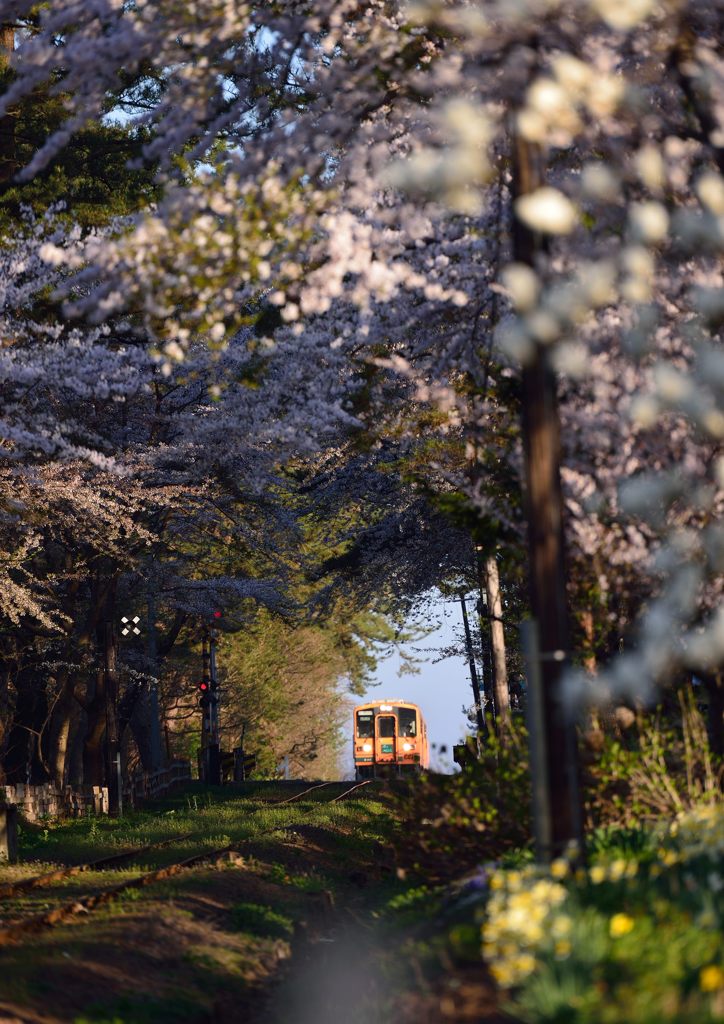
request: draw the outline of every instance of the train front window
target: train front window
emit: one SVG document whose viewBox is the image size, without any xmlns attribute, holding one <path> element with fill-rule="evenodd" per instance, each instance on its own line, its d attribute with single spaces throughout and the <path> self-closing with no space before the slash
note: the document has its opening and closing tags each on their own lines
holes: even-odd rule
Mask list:
<svg viewBox="0 0 724 1024">
<path fill-rule="evenodd" d="M 357 738 L 372 738 L 374 735 L 374 713 L 371 709 L 357 712 Z"/>
<path fill-rule="evenodd" d="M 380 716 L 378 721 L 379 737 L 382 738 L 390 738 L 395 736 L 395 719 L 391 716 Z"/>
<path fill-rule="evenodd" d="M 398 709 L 399 730 L 400 735 L 404 737 L 414 737 L 417 733 L 417 721 L 416 710 L 402 707 Z"/>
</svg>

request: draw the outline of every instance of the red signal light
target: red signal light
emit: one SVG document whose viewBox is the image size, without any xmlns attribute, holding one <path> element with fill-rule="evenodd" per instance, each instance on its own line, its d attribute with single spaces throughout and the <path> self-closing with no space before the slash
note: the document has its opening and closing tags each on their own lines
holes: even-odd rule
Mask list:
<svg viewBox="0 0 724 1024">
<path fill-rule="evenodd" d="M 209 688 L 209 684 L 205 681 L 201 681 L 198 685 L 199 690 L 203 692 L 207 691 Z"/>
<path fill-rule="evenodd" d="M 222 614 L 223 613 L 219 610 L 214 610 L 213 615 L 214 618 L 217 619 L 221 618 Z"/>
</svg>

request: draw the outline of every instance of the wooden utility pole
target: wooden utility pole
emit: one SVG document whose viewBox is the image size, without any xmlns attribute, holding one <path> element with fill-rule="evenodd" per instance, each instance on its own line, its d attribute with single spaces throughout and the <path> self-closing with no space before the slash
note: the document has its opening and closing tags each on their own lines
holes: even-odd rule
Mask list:
<svg viewBox="0 0 724 1024">
<path fill-rule="evenodd" d="M 547 349 L 539 344 L 532 359 L 522 368 L 522 428 L 525 464 L 529 552 L 529 577 L 532 615 L 537 625 L 544 749 L 542 759 L 546 769 L 545 783 L 551 819 L 550 835 L 551 849 L 545 854 L 556 856 L 571 840 L 582 841 L 582 827 L 579 798 L 575 726 L 563 708 L 561 686 L 564 669 L 569 656 L 569 639 L 564 562 L 563 505 L 560 475 L 560 426 L 555 377 Z M 513 201 L 543 185 L 540 148 L 523 139 L 513 128 L 512 191 Z M 512 229 L 513 259 L 535 269 L 539 238 L 515 215 Z"/>
<path fill-rule="evenodd" d="M 510 700 L 508 686 L 505 639 L 503 624 L 503 612 L 498 565 L 494 554 L 488 554 L 484 559 L 479 557 L 479 561 L 486 600 L 490 639 L 492 684 L 497 727 L 501 734 L 510 723 Z"/>
<path fill-rule="evenodd" d="M 465 593 L 461 591 L 459 596 L 462 613 L 471 680 L 475 704 L 476 717 L 479 734 L 484 735 L 486 731 L 486 723 L 482 701 L 481 692 L 475 661 L 474 652 L 465 599 Z"/>
</svg>

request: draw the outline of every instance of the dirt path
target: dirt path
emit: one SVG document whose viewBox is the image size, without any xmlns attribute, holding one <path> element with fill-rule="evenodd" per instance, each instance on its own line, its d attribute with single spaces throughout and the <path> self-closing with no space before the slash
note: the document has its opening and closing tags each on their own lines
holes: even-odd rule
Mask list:
<svg viewBox="0 0 724 1024">
<path fill-rule="evenodd" d="M 464 1024 L 475 1021 L 481 1024 L 500 1024 L 507 1019 L 499 1013 L 495 991 L 479 965 L 465 968 L 447 961 L 443 967 L 431 944 L 422 941 L 420 928 L 397 928 L 393 919 L 375 916 L 378 890 L 391 870 L 392 857 L 380 850 L 380 858 L 360 869 L 348 871 L 341 898 L 310 918 L 294 946 L 292 955 L 282 968 L 275 983 L 268 988 L 253 1024 L 392 1024 Z M 315 858 L 324 853 L 324 835 L 303 836 L 302 856 Z"/>
</svg>

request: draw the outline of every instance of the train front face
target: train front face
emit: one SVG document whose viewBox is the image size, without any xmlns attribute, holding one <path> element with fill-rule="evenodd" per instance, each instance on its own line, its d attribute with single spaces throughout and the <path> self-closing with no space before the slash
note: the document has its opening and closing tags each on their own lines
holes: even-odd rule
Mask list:
<svg viewBox="0 0 724 1024">
<path fill-rule="evenodd" d="M 419 708 L 410 704 L 376 702 L 354 708 L 354 752 L 356 776 L 362 778 L 417 773 L 424 764 L 423 723 Z"/>
</svg>

